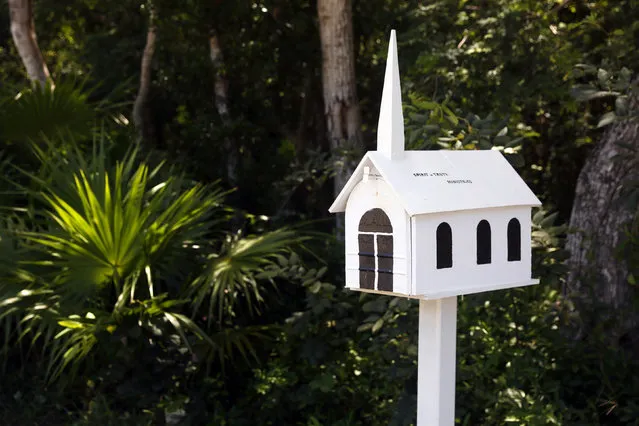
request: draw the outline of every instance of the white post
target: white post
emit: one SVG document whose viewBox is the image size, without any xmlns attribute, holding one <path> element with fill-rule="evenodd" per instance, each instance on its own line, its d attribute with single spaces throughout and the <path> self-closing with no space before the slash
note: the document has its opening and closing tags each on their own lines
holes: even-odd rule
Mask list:
<svg viewBox="0 0 639 426">
<path fill-rule="evenodd" d="M 453 426 L 455 418 L 456 331 L 457 307 L 457 297 L 453 296 L 448 298 L 433 300 L 420 300 L 419 310 L 418 365 L 417 426 Z"/>
</svg>

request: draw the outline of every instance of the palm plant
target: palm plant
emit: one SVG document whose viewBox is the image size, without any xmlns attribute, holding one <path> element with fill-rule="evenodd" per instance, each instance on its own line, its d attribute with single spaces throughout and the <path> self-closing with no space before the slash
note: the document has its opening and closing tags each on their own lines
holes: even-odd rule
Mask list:
<svg viewBox="0 0 639 426">
<path fill-rule="evenodd" d="M 29 183 L 19 187 L 30 197 L 29 228 L 9 231 L 13 243 L 4 250 L 25 250 L 17 264 L 10 268 L 14 277 L 10 280 L 0 280 L 0 323 L 5 329 L 5 350 L 11 339 L 40 345 L 48 363 L 48 377 L 54 381 L 65 371 L 75 372 L 89 356 L 105 349 L 115 336 L 121 336 L 120 343 L 127 345 L 127 336 L 147 336 L 150 342 L 183 347 L 192 351 L 197 346 L 199 356 L 223 362 L 238 351 L 246 358 L 253 352 L 253 340 L 263 332 L 260 327 L 237 327 L 233 317 L 239 312 L 256 312 L 263 299 L 264 284 L 276 277 L 278 261 L 300 240 L 293 231 L 284 229 L 253 236 L 225 231 L 223 227 L 230 213 L 223 205 L 224 192 L 215 185 L 195 184 L 163 163 L 153 167 L 133 148 L 121 160 L 111 160 L 103 137 L 94 142 L 92 154 L 86 155 L 77 147 L 61 152 L 52 145 L 32 145 L 37 158 L 42 160 L 42 172 L 35 175 L 22 170 Z"/>
<path fill-rule="evenodd" d="M 37 85 L 23 88 L 15 93 L 7 93 L 6 89 L 2 91 L 0 102 L 0 139 L 5 142 L 18 142 L 28 140 L 37 140 L 43 135 L 63 141 L 70 137 L 79 140 L 85 138 L 89 139 L 96 124 L 108 122 L 123 124 L 127 122 L 126 118 L 121 114 L 120 109 L 129 103 L 121 101 L 129 85 L 126 81 L 100 99 L 93 99 L 99 85 L 89 86 L 89 79 L 67 78 L 57 82 L 55 88 L 50 85 L 43 86 Z"/>
</svg>

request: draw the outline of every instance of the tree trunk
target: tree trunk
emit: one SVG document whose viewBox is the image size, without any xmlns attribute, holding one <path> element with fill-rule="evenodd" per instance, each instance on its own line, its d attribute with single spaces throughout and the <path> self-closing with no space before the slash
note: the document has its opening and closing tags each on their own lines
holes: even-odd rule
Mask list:
<svg viewBox="0 0 639 426">
<path fill-rule="evenodd" d="M 155 12 L 151 6 L 149 13 L 149 24 L 147 32 L 146 43 L 143 52 L 141 61 L 139 89 L 134 103 L 133 112 L 133 121 L 138 131 L 142 141 L 149 143 L 153 141 L 154 130 L 150 111 L 148 106 L 149 100 L 150 87 L 152 78 L 152 61 L 155 49 L 156 41 L 156 33 Z"/>
<path fill-rule="evenodd" d="M 630 206 L 625 197 L 627 186 L 639 180 L 639 122 L 626 120 L 612 124 L 604 133 L 587 160 L 579 176 L 570 221 L 571 232 L 568 237 L 566 247 L 571 253 L 567 286 L 568 295 L 577 303 L 577 308 L 593 307 L 598 303 L 604 304 L 606 312 L 614 315 L 607 318 L 597 317 L 592 320 L 600 322 L 605 319 L 616 320 L 617 330 L 609 330 L 612 338 L 619 339 L 639 325 L 639 315 L 631 309 L 632 298 L 638 296 L 629 283 L 629 264 L 617 250 L 625 241 L 630 224 L 637 218 L 637 206 Z M 588 321 L 582 315 L 583 325 L 588 328 Z"/>
<path fill-rule="evenodd" d="M 29 79 L 33 82 L 38 82 L 43 88 L 49 80 L 50 82 L 50 74 L 37 42 L 33 17 L 33 4 L 32 0 L 8 0 L 10 15 L 11 31 L 13 39 L 19 54 L 26 69 Z"/>
<path fill-rule="evenodd" d="M 230 116 L 228 102 L 228 82 L 225 75 L 223 53 L 217 33 L 213 30 L 209 38 L 210 58 L 214 71 L 214 79 L 215 103 L 217 111 L 224 126 L 228 127 L 230 123 Z M 227 162 L 226 173 L 228 182 L 232 186 L 237 185 L 238 152 L 230 137 L 228 135 L 224 137 L 224 147 L 227 158 Z"/>
<path fill-rule="evenodd" d="M 356 92 L 355 61 L 351 4 L 351 0 L 318 0 L 318 11 L 323 64 L 322 69 L 323 92 L 325 117 L 327 126 L 327 133 L 332 151 L 338 156 L 335 166 L 334 191 L 335 197 L 339 193 L 356 166 L 363 148 L 361 133 L 361 119 L 358 99 Z"/>
</svg>

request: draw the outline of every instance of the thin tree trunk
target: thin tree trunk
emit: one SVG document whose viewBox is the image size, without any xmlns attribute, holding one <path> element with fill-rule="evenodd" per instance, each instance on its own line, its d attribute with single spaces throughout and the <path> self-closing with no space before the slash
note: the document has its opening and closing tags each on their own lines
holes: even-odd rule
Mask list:
<svg viewBox="0 0 639 426">
<path fill-rule="evenodd" d="M 32 0 L 8 0 L 10 15 L 11 31 L 13 39 L 19 54 L 26 69 L 29 79 L 33 82 L 38 82 L 43 88 L 49 80 L 50 82 L 50 74 L 37 42 L 33 17 L 33 4 Z"/>
<path fill-rule="evenodd" d="M 148 105 L 150 89 L 152 77 L 152 61 L 155 49 L 156 41 L 156 34 L 155 11 L 151 5 L 149 16 L 149 24 L 147 32 L 146 43 L 143 52 L 141 61 L 139 90 L 134 103 L 133 112 L 133 120 L 136 127 L 142 140 L 149 143 L 153 141 L 153 125 L 151 121 L 151 116 Z"/>
<path fill-rule="evenodd" d="M 607 318 L 598 317 L 591 320 L 600 322 L 606 319 L 616 319 L 619 326 L 617 330 L 609 330 L 611 337 L 618 339 L 639 325 L 639 315 L 631 309 L 632 297 L 637 297 L 636 292 L 629 283 L 629 265 L 619 254 L 619 248 L 626 238 L 628 227 L 637 217 L 637 206 L 629 206 L 624 196 L 624 188 L 639 178 L 639 121 L 624 121 L 613 124 L 607 129 L 587 160 L 579 176 L 569 227 L 574 231 L 568 235 L 566 247 L 571 253 L 568 263 L 569 271 L 567 286 L 568 296 L 577 302 L 578 307 L 593 306 L 599 303 L 606 307 L 606 312 L 613 314 Z M 586 329 L 590 321 L 582 316 Z"/>
<path fill-rule="evenodd" d="M 228 102 L 228 82 L 225 75 L 223 53 L 217 33 L 213 30 L 209 38 L 210 58 L 214 70 L 215 82 L 214 80 L 215 102 L 216 108 L 219 115 L 224 126 L 230 125 L 230 116 Z M 230 137 L 225 136 L 224 141 L 224 147 L 227 158 L 227 162 L 226 173 L 228 182 L 234 187 L 237 183 L 237 177 L 238 155 L 237 150 Z"/>
<path fill-rule="evenodd" d="M 325 115 L 330 146 L 334 153 L 341 154 L 339 159 L 335 162 L 336 172 L 334 182 L 334 196 L 338 194 L 354 170 L 360 154 L 363 149 L 361 134 L 361 118 L 356 89 L 355 62 L 352 17 L 352 8 L 350 0 L 318 0 L 318 11 L 323 64 L 322 73 Z"/>
</svg>

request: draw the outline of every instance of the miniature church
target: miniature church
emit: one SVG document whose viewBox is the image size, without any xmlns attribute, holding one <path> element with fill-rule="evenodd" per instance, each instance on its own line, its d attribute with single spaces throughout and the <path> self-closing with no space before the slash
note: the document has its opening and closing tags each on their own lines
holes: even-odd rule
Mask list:
<svg viewBox="0 0 639 426">
<path fill-rule="evenodd" d="M 437 299 L 466 294 L 530 285 L 539 282 L 531 278 L 531 208 L 542 204 L 498 150 L 461 150 L 405 151 L 402 105 L 396 41 L 394 31 L 390 41 L 377 134 L 377 150 L 367 152 L 328 211 L 334 213 L 345 212 L 346 287 L 354 290 L 427 299 Z"/>
</svg>

